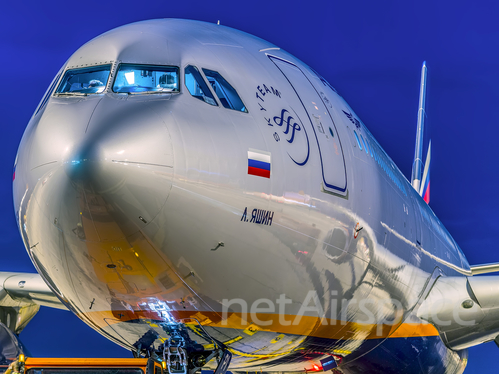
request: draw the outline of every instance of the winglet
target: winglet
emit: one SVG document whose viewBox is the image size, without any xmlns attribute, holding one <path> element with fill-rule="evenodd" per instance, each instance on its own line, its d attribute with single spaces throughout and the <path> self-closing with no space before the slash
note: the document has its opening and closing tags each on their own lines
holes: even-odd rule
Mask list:
<svg viewBox="0 0 499 374">
<path fill-rule="evenodd" d="M 411 184 L 415 190 L 419 193 L 421 188 L 422 161 L 423 140 L 424 128 L 424 122 L 426 115 L 425 109 L 426 91 L 426 84 L 427 72 L 426 61 L 422 64 L 421 77 L 420 91 L 418 112 L 417 129 L 416 138 L 415 153 L 414 160 L 412 169 Z"/>
</svg>

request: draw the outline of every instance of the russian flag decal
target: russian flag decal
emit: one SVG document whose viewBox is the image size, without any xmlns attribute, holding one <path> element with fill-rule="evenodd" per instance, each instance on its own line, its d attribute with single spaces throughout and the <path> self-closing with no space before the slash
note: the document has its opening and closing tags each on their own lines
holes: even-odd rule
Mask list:
<svg viewBox="0 0 499 374">
<path fill-rule="evenodd" d="M 270 178 L 271 170 L 271 154 L 272 153 L 253 149 L 250 148 L 248 152 L 248 174 L 262 177 L 266 178 Z"/>
</svg>

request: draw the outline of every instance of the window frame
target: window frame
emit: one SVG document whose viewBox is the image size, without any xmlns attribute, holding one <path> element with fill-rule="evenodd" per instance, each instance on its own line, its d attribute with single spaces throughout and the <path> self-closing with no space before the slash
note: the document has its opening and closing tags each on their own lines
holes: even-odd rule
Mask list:
<svg viewBox="0 0 499 374">
<path fill-rule="evenodd" d="M 223 106 L 219 101 L 217 95 L 213 91 L 210 84 L 204 75 L 201 70 L 195 64 L 191 63 L 188 63 L 183 66 L 182 72 L 183 76 L 183 84 L 185 88 L 186 91 L 189 92 L 190 97 L 195 98 L 195 99 L 203 102 L 211 106 L 212 107 L 222 108 Z M 209 93 L 211 94 L 214 101 L 215 101 L 215 105 L 211 104 L 207 102 L 203 99 L 201 99 L 191 93 L 186 83 L 186 72 L 185 74 L 186 69 L 191 66 L 196 69 L 200 76 L 202 80 L 208 89 Z"/>
<path fill-rule="evenodd" d="M 368 156 L 369 154 L 367 143 L 364 139 L 364 138 L 360 132 L 359 131 L 359 135 L 361 139 L 362 143 L 364 147 L 365 152 L 366 152 Z"/>
<path fill-rule="evenodd" d="M 114 65 L 111 61 L 111 63 L 99 64 L 89 66 L 81 67 L 67 67 L 58 79 L 58 83 L 54 86 L 53 92 L 51 96 L 55 97 L 68 96 L 81 96 L 96 95 L 100 95 L 104 94 L 108 91 L 108 87 L 113 71 Z M 63 82 L 68 72 L 72 71 L 89 69 L 101 67 L 106 67 L 104 66 L 109 66 L 109 73 L 106 82 L 105 82 L 103 91 L 99 92 L 92 93 L 70 92 L 58 92 L 60 86 Z"/>
<path fill-rule="evenodd" d="M 179 66 L 173 65 L 146 64 L 141 63 L 137 63 L 121 62 L 121 61 L 116 64 L 115 68 L 112 72 L 114 76 L 109 88 L 109 92 L 116 94 L 136 95 L 145 94 L 142 92 L 118 92 L 114 91 L 115 83 L 121 66 L 124 65 L 138 66 L 151 67 L 160 67 L 175 68 L 177 71 L 178 83 L 178 89 L 175 91 L 160 91 L 154 92 L 146 91 L 145 95 L 146 94 L 174 94 L 181 93 L 181 86 L 180 82 L 181 78 L 181 70 Z"/>
<path fill-rule="evenodd" d="M 201 70 L 202 70 L 202 74 L 205 80 L 208 84 L 208 86 L 210 90 L 214 96 L 218 101 L 224 109 L 229 109 L 237 112 L 244 113 L 249 113 L 247 106 L 244 103 L 239 93 L 234 87 L 219 71 L 202 67 Z M 206 75 L 206 71 L 217 73 L 235 92 L 238 97 L 244 108 L 244 111 L 225 106 L 220 99 L 215 91 L 211 85 L 211 84 Z"/>
<path fill-rule="evenodd" d="M 363 149 L 361 143 L 360 144 L 360 139 L 356 131 L 354 129 L 353 132 L 355 137 L 360 150 L 362 151 Z"/>
</svg>

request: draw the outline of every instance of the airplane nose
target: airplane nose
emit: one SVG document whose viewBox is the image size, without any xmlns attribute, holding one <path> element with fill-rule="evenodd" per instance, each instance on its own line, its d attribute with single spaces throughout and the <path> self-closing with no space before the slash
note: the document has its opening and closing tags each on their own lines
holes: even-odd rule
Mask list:
<svg viewBox="0 0 499 374">
<path fill-rule="evenodd" d="M 169 133 L 165 123 L 150 104 L 141 103 L 122 105 L 114 100 L 99 106 L 93 116 L 83 141 L 69 153 L 63 161 L 65 173 L 76 189 L 88 196 L 85 202 L 86 208 L 94 221 L 105 211 L 117 222 L 129 222 L 121 228 L 119 236 L 132 234 L 126 230 L 134 230 L 152 221 L 164 205 L 170 190 L 173 173 L 173 156 Z M 101 239 L 111 240 L 116 239 L 111 232 L 99 233 Z M 135 225 L 128 224 L 135 221 Z"/>
<path fill-rule="evenodd" d="M 86 240 L 115 240 L 127 237 L 153 221 L 165 203 L 169 193 L 173 176 L 173 153 L 168 129 L 164 119 L 158 115 L 161 111 L 155 110 L 154 105 L 141 102 L 124 104 L 121 100 L 103 98 L 94 111 L 85 131 L 63 143 L 69 144 L 61 154 L 60 167 L 54 170 L 48 177 L 42 178 L 34 194 L 41 208 L 53 221 L 57 219 L 58 225 L 62 225 L 61 216 L 79 217 L 87 222 L 85 235 L 93 234 Z M 45 183 L 50 184 L 51 188 L 42 188 Z"/>
</svg>

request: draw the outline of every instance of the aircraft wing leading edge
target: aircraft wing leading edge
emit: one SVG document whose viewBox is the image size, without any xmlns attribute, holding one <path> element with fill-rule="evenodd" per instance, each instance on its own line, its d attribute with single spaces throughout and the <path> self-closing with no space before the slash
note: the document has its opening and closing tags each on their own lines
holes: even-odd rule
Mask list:
<svg viewBox="0 0 499 374">
<path fill-rule="evenodd" d="M 59 309 L 68 310 L 60 301 L 44 281 L 39 274 L 33 273 L 0 272 L 0 322 L 6 326 L 15 334 L 19 334 L 38 311 L 40 306 L 45 306 Z"/>
<path fill-rule="evenodd" d="M 499 276 L 446 277 L 442 275 L 436 282 L 429 294 L 418 310 L 417 316 L 429 322 L 435 326 L 445 344 L 451 349 L 460 350 L 486 342 L 494 340 L 497 342 L 499 337 Z"/>
</svg>

